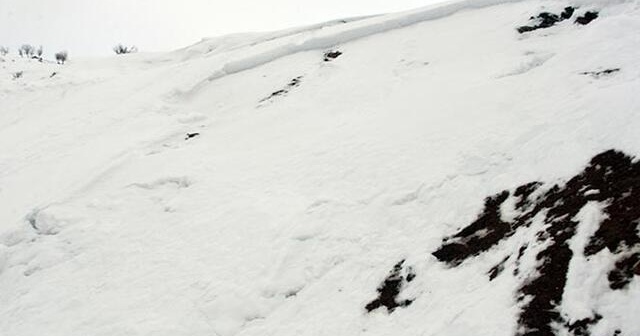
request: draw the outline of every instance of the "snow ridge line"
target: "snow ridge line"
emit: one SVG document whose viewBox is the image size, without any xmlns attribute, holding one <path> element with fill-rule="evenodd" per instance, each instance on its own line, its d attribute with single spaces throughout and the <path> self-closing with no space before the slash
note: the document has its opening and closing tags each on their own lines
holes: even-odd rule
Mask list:
<svg viewBox="0 0 640 336">
<path fill-rule="evenodd" d="M 383 21 L 370 22 L 363 20 L 353 22 L 354 28 L 346 30 L 323 33 L 321 30 L 318 35 L 299 42 L 291 41 L 283 45 L 273 47 L 269 50 L 227 63 L 194 86 L 180 95 L 190 97 L 199 91 L 209 83 L 226 76 L 252 69 L 286 56 L 301 52 L 330 48 L 334 46 L 381 33 L 410 26 L 421 22 L 434 20 L 449 16 L 466 9 L 478 9 L 506 3 L 520 2 L 525 0 L 460 0 L 434 5 L 417 11 L 388 15 Z"/>
<path fill-rule="evenodd" d="M 249 41 L 227 49 L 225 52 L 235 51 L 242 48 L 251 47 L 264 43 L 279 39 L 327 28 L 331 28 L 339 25 L 352 23 L 382 16 L 382 14 L 361 16 L 333 20 L 301 27 L 293 28 L 270 32 L 260 34 L 258 39 L 254 41 Z M 225 35 L 225 36 L 205 38 L 201 41 L 193 45 L 180 49 L 176 50 L 176 52 L 188 52 L 192 49 L 197 47 L 202 44 L 206 44 L 211 43 L 217 39 L 227 37 L 231 35 Z M 208 52 L 214 51 L 215 49 Z"/>
</svg>

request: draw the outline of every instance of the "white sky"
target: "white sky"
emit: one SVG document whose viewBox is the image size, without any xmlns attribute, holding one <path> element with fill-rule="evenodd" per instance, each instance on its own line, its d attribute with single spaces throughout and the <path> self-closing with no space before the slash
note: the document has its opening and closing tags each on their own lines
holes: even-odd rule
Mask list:
<svg viewBox="0 0 640 336">
<path fill-rule="evenodd" d="M 19 45 L 26 43 L 43 46 L 47 55 L 63 49 L 69 50 L 70 54 L 83 56 L 104 55 L 112 52 L 111 48 L 118 43 L 136 45 L 143 51 L 155 51 L 172 50 L 197 42 L 202 38 L 240 32 L 274 30 L 353 16 L 390 12 L 416 8 L 438 2 L 443 0 L 323 0 L 317 1 L 283 0 L 72 0 L 0 0 L 0 45 L 9 45 L 14 52 Z"/>
</svg>

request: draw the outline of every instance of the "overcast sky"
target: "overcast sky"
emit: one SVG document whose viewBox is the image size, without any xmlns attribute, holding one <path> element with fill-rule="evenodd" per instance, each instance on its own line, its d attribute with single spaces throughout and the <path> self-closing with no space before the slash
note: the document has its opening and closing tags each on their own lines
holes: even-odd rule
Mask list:
<svg viewBox="0 0 640 336">
<path fill-rule="evenodd" d="M 143 51 L 156 51 L 171 50 L 198 42 L 201 38 L 241 32 L 274 30 L 353 16 L 382 13 L 411 9 L 443 1 L 439 0 L 329 0 L 315 1 L 293 0 L 71 0 L 0 0 L 0 45 L 9 45 L 13 51 L 22 43 L 43 45 L 47 54 L 64 49 L 77 56 L 92 56 L 109 54 L 113 45 L 119 43 L 136 45 Z"/>
</svg>

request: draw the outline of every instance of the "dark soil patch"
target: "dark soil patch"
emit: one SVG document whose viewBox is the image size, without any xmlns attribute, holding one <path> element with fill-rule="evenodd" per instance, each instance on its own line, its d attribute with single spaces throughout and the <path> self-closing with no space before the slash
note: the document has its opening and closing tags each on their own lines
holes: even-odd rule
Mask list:
<svg viewBox="0 0 640 336">
<path fill-rule="evenodd" d="M 599 17 L 599 13 L 594 11 L 589 11 L 584 14 L 584 15 L 577 18 L 576 17 L 575 23 L 578 24 L 582 25 L 586 25 L 590 23 Z"/>
<path fill-rule="evenodd" d="M 406 300 L 398 301 L 397 297 L 400 293 L 405 282 L 411 282 L 415 277 L 415 273 L 410 270 L 406 276 L 402 276 L 402 271 L 405 260 L 403 260 L 396 264 L 388 276 L 381 285 L 377 288 L 378 298 L 372 301 L 365 306 L 368 313 L 385 306 L 387 310 L 391 314 L 397 307 L 408 307 L 414 300 Z"/>
<path fill-rule="evenodd" d="M 611 253 L 622 256 L 609 274 L 610 288 L 621 289 L 627 286 L 640 267 L 640 238 L 637 229 L 640 218 L 640 164 L 621 152 L 610 150 L 595 156 L 585 170 L 562 185 L 558 183 L 533 201 L 530 196 L 541 185 L 536 181 L 517 188 L 513 194 L 517 199 L 516 207 L 520 213 L 512 222 L 506 222 L 501 219 L 500 205 L 504 203 L 510 195 L 509 191 L 504 191 L 486 200 L 484 209 L 478 219 L 450 238 L 445 239 L 442 246 L 433 254 L 437 259 L 454 267 L 468 259 L 490 249 L 501 241 L 513 235 L 518 228 L 530 226 L 533 218 L 543 213 L 546 226 L 538 235 L 538 240 L 546 242 L 546 247 L 535 256 L 538 261 L 537 276 L 527 281 L 519 290 L 519 299 L 524 301 L 519 319 L 521 335 L 554 335 L 553 323 L 563 323 L 563 319 L 557 308 L 561 303 L 567 279 L 568 266 L 574 254 L 568 243 L 574 236 L 580 223 L 573 219 L 590 200 L 604 205 L 604 212 L 607 216 L 589 242 L 584 252 L 586 256 L 593 255 L 607 248 Z M 489 273 L 494 278 L 501 272 L 499 265 Z M 526 246 L 520 248 L 518 261 L 526 249 Z M 574 330 L 580 330 L 577 324 Z"/>
<path fill-rule="evenodd" d="M 324 61 L 327 62 L 331 61 L 339 57 L 343 54 L 341 51 L 336 50 L 334 51 L 329 51 L 324 54 Z"/>
<path fill-rule="evenodd" d="M 531 17 L 529 21 L 535 21 L 530 25 L 522 26 L 517 28 L 517 31 L 521 34 L 535 30 L 548 28 L 553 26 L 557 23 L 568 19 L 572 17 L 575 11 L 575 7 L 566 7 L 563 12 L 558 15 L 548 12 L 544 12 L 540 13 L 536 16 Z"/>
</svg>

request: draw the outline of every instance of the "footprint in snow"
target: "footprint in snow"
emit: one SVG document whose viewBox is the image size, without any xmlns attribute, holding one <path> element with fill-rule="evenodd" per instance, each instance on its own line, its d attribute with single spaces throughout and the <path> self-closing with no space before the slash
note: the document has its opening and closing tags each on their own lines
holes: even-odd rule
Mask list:
<svg viewBox="0 0 640 336">
<path fill-rule="evenodd" d="M 526 53 L 526 59 L 522 61 L 516 66 L 511 69 L 500 75 L 496 76 L 497 79 L 508 77 L 521 75 L 529 72 L 537 68 L 541 67 L 555 55 L 553 54 L 546 54 Z"/>
</svg>

